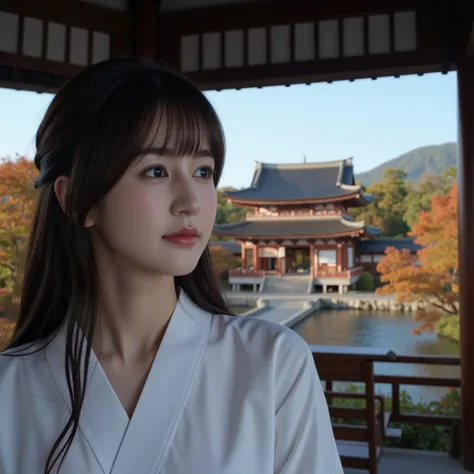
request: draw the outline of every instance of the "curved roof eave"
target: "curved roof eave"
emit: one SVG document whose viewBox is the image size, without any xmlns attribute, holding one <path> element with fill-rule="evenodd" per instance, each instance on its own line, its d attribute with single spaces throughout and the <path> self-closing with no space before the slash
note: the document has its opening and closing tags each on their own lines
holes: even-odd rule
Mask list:
<svg viewBox="0 0 474 474">
<path fill-rule="evenodd" d="M 360 199 L 361 196 L 359 192 L 349 192 L 346 194 L 342 194 L 338 196 L 332 196 L 320 198 L 315 197 L 303 199 L 258 199 L 241 197 L 229 195 L 225 193 L 224 194 L 230 201 L 236 204 L 247 205 L 261 205 L 296 204 L 312 204 L 338 202 L 354 199 Z"/>
</svg>

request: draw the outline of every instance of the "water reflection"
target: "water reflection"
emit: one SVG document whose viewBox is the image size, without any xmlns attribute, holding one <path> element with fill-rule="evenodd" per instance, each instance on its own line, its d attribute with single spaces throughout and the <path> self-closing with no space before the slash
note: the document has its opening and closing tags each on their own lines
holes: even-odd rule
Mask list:
<svg viewBox="0 0 474 474">
<path fill-rule="evenodd" d="M 417 355 L 450 355 L 459 356 L 459 345 L 452 341 L 438 338 L 435 334 L 425 334 L 418 336 L 411 333 L 417 326 L 410 315 L 405 313 L 347 310 L 328 310 L 317 312 L 292 328 L 310 344 L 369 347 L 393 350 L 396 354 Z M 454 378 L 461 376 L 459 367 L 379 363 L 374 367 L 377 374 L 447 377 Z M 437 398 L 447 391 L 444 389 L 432 387 L 401 387 L 407 389 L 414 398 L 432 399 Z M 388 393 L 388 387 L 380 386 L 380 391 Z"/>
</svg>

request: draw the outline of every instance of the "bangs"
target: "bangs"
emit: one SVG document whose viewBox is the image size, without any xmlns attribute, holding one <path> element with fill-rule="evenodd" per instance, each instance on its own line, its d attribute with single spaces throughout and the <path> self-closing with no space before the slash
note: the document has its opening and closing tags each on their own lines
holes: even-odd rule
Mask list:
<svg viewBox="0 0 474 474">
<path fill-rule="evenodd" d="M 225 140 L 220 122 L 212 106 L 202 92 L 185 79 L 178 78 L 174 75 L 161 72 L 159 75 L 142 75 L 130 80 L 117 92 L 115 104 L 118 110 L 111 111 L 110 120 L 124 121 L 125 127 L 119 126 L 117 130 L 116 142 L 122 165 L 127 167 L 153 143 L 157 146 L 171 150 L 178 157 L 195 154 L 205 149 L 210 151 L 215 161 L 214 181 L 217 186 L 223 168 L 225 151 Z"/>
<path fill-rule="evenodd" d="M 222 155 L 219 144 L 219 140 L 213 139 L 213 125 L 203 116 L 202 111 L 188 103 L 167 102 L 158 105 L 156 111 L 155 120 L 151 125 L 152 130 L 148 130 L 147 141 L 153 140 L 158 142 L 160 146 L 173 151 L 176 156 L 182 157 L 186 155 L 193 155 L 205 148 L 210 147 L 212 154 L 218 157 Z M 161 141 L 157 136 L 164 135 Z"/>
</svg>

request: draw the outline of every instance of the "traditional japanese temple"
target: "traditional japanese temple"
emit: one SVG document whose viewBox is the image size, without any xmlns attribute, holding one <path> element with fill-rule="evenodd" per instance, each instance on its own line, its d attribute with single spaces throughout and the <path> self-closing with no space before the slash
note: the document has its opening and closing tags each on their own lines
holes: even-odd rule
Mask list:
<svg viewBox="0 0 474 474">
<path fill-rule="evenodd" d="M 230 283 L 234 285 L 253 284 L 256 289 L 262 283 L 262 275 L 304 277 L 309 290 L 320 289 L 325 292 L 330 286 L 338 287 L 339 292 L 346 292 L 358 279 L 363 270 L 358 260 L 357 249 L 360 239 L 379 235 L 379 229 L 354 220 L 347 209 L 366 205 L 373 199 L 362 192 L 361 186 L 355 183 L 352 158 L 338 161 L 313 163 L 271 164 L 257 162 L 253 178 L 249 188 L 227 192 L 226 196 L 232 204 L 253 208 L 244 222 L 215 226 L 215 235 L 230 236 L 242 243 L 242 269 L 230 272 Z"/>
</svg>

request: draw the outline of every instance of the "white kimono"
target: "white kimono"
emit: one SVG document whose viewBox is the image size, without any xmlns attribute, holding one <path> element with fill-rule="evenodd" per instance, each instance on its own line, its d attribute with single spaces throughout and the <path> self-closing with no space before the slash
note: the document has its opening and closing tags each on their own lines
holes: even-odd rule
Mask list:
<svg viewBox="0 0 474 474">
<path fill-rule="evenodd" d="M 66 474 L 343 474 L 342 469 L 321 384 L 308 345 L 290 329 L 254 318 L 213 315 L 201 310 L 182 291 L 180 298 L 153 364 L 133 416 L 129 419 L 95 356 L 91 362 L 91 374 L 78 431 L 60 472 Z M 46 349 L 24 357 L 0 356 L 0 474 L 43 474 L 46 458 L 69 417 L 70 404 L 64 368 L 65 333 L 61 331 Z"/>
</svg>

